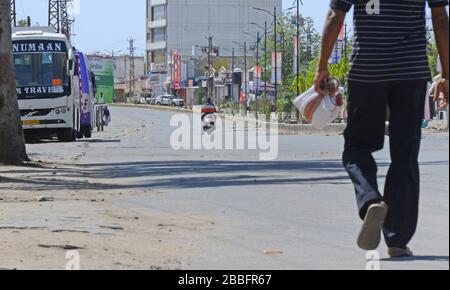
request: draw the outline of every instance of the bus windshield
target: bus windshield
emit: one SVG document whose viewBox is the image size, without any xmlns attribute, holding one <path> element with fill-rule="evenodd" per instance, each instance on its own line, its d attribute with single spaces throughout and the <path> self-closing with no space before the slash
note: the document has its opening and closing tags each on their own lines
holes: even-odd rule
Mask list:
<svg viewBox="0 0 450 290">
<path fill-rule="evenodd" d="M 69 83 L 69 79 L 67 75 L 67 53 L 62 51 L 61 52 L 49 51 L 31 51 L 26 51 L 28 52 L 13 53 L 14 64 L 15 68 L 17 90 L 18 98 L 45 98 L 60 97 L 67 94 Z"/>
</svg>

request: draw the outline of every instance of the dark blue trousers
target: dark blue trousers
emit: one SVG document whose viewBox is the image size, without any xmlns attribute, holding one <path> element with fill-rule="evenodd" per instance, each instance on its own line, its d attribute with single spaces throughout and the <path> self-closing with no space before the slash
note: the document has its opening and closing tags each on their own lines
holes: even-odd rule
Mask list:
<svg viewBox="0 0 450 290">
<path fill-rule="evenodd" d="M 419 208 L 420 182 L 420 175 L 418 161 L 421 139 L 421 125 L 424 115 L 425 97 L 427 89 L 427 80 L 378 83 L 373 84 L 354 82 L 349 82 L 349 113 L 348 124 L 345 134 L 345 150 L 343 156 L 344 165 L 355 187 L 360 218 L 364 218 L 369 206 L 376 202 L 385 201 L 389 207 L 389 213 L 384 228 L 384 234 L 388 246 L 405 248 L 414 236 L 417 227 Z M 377 151 L 383 149 L 385 141 L 385 123 L 387 116 L 390 122 L 390 140 L 391 162 L 383 193 L 379 190 L 377 173 L 378 169 L 377 164 L 372 154 Z"/>
</svg>

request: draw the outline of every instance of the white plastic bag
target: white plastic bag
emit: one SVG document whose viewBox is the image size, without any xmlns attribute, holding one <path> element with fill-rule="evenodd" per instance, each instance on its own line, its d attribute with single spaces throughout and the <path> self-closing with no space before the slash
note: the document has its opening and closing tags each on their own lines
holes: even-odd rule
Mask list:
<svg viewBox="0 0 450 290">
<path fill-rule="evenodd" d="M 343 88 L 336 88 L 334 93 L 328 93 L 327 95 L 323 96 L 316 92 L 314 87 L 312 87 L 300 96 L 295 99 L 294 104 L 306 119 L 312 124 L 314 128 L 321 130 L 327 126 L 330 123 L 339 117 L 342 109 L 342 105 Z M 337 86 L 339 84 L 337 81 Z"/>
</svg>

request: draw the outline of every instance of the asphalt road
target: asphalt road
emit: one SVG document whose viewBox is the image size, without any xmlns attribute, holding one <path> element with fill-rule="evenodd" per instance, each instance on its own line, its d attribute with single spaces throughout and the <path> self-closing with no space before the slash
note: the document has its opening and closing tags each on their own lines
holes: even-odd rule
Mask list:
<svg viewBox="0 0 450 290">
<path fill-rule="evenodd" d="M 352 186 L 341 164 L 340 158 L 343 145 L 342 137 L 335 135 L 279 135 L 279 157 L 272 161 L 260 161 L 260 152 L 253 150 L 173 150 L 169 140 L 175 128 L 170 128 L 170 120 L 174 113 L 142 109 L 113 107 L 111 111 L 113 121 L 105 133 L 96 133 L 92 141 L 81 141 L 71 144 L 45 143 L 27 145 L 32 158 L 55 162 L 75 164 L 92 178 L 111 183 L 111 189 L 120 188 L 126 193 L 119 198 L 111 198 L 112 202 L 121 209 L 153 213 L 160 213 L 170 217 L 189 217 L 189 227 L 184 236 L 176 241 L 190 249 L 179 258 L 183 269 L 366 269 L 366 253 L 358 249 L 355 241 L 360 225 Z M 394 261 L 386 258 L 385 245 L 379 248 L 381 269 L 449 269 L 449 135 L 425 133 L 421 157 L 422 185 L 421 215 L 418 232 L 411 246 L 417 256 L 411 259 Z M 389 154 L 386 150 L 375 155 L 380 164 L 379 176 L 381 184 L 389 166 Z M 139 190 L 150 189 L 159 194 L 126 195 L 127 190 Z M 282 254 L 268 255 L 262 252 L 268 249 L 282 250 Z M 198 222 L 209 222 L 210 227 L 197 227 Z M 238 134 L 246 133 L 238 130 Z"/>
</svg>

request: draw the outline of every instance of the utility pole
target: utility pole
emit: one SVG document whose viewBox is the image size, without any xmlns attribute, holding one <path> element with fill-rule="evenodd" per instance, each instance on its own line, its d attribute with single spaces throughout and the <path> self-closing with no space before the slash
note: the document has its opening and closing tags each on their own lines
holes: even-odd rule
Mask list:
<svg viewBox="0 0 450 290">
<path fill-rule="evenodd" d="M 297 21 L 296 26 L 297 32 L 296 30 L 297 35 L 296 44 L 296 96 L 299 96 L 300 94 L 300 89 L 298 84 L 299 80 L 300 62 L 300 5 L 299 0 L 297 0 L 297 13 L 296 17 Z"/>
<path fill-rule="evenodd" d="M 16 4 L 15 0 L 11 0 L 11 24 L 15 27 L 17 26 L 16 9 Z"/>
<path fill-rule="evenodd" d="M 131 39 L 128 39 L 129 43 L 129 97 L 133 99 L 135 92 L 135 48 L 134 44 L 135 40 L 133 38 L 129 38 Z"/>
<path fill-rule="evenodd" d="M 73 5 L 73 0 L 49 0 L 48 19 L 48 26 L 53 28 L 59 33 L 65 34 L 69 41 L 72 35 L 71 32 L 71 27 L 74 22 L 74 19 L 71 19 L 69 11 L 71 6 Z"/>
<path fill-rule="evenodd" d="M 266 107 L 267 109 L 267 103 L 266 105 L 267 99 L 267 91 L 268 93 L 267 86 L 267 81 L 268 83 L 267 74 L 267 46 L 268 36 L 267 25 L 267 21 L 265 21 L 265 27 L 264 25 L 265 31 L 265 42 L 264 49 L 265 61 L 264 66 L 265 64 L 264 72 L 264 76 L 265 80 L 264 85 L 265 94 L 264 99 L 265 97 L 264 108 L 264 112 L 267 116 Z"/>
<path fill-rule="evenodd" d="M 209 35 L 208 40 L 208 87 L 208 98 L 209 98 L 215 102 L 216 101 L 214 98 L 214 80 L 212 60 L 213 46 L 213 37 Z"/>
<path fill-rule="evenodd" d="M 264 101 L 268 100 L 267 99 L 267 91 L 268 93 L 267 86 L 268 79 L 267 76 L 267 65 L 268 67 L 267 58 L 267 52 L 268 34 L 267 21 L 265 21 L 264 26 L 258 25 L 260 24 L 253 22 L 248 23 L 254 25 L 255 25 L 263 30 L 264 30 L 264 72 L 261 71 L 261 80 L 264 79 Z M 258 35 L 258 38 L 260 42 L 263 38 Z M 266 106 L 264 106 L 264 114 L 266 114 Z M 264 12 L 268 12 L 270 11 L 266 11 Z"/>
<path fill-rule="evenodd" d="M 246 116 L 247 114 L 247 109 L 248 91 L 248 80 L 247 63 L 247 43 L 245 40 L 244 45 L 244 63 L 245 61 L 244 68 L 244 72 L 245 82 L 244 86 L 245 94 L 245 98 L 244 100 L 245 102 L 244 107 L 245 105 L 245 109 L 244 111 Z"/>
<path fill-rule="evenodd" d="M 73 5 L 73 0 L 59 0 L 60 6 L 60 18 L 61 24 L 60 29 L 61 27 L 61 33 L 66 35 L 69 40 L 70 40 L 71 36 L 71 27 L 74 22 L 74 20 L 69 18 L 70 17 L 69 12 L 71 5 Z"/>
<path fill-rule="evenodd" d="M 257 32 L 257 42 L 256 61 L 256 68 L 257 66 L 256 74 L 257 78 L 255 96 L 256 100 L 256 111 L 255 115 L 257 120 L 258 120 L 259 101 L 259 97 L 260 83 L 261 75 L 258 75 L 260 67 L 260 61 L 259 63 L 260 53 L 260 40 L 261 42 L 260 32 Z"/>
<path fill-rule="evenodd" d="M 278 7 L 274 6 L 274 51 L 275 55 L 274 57 L 275 59 L 274 64 L 274 68 L 271 68 L 275 70 L 274 72 L 275 82 L 274 86 L 275 88 L 275 102 L 277 101 L 278 95 L 278 63 L 277 42 L 278 44 L 277 37 L 277 8 Z"/>
<path fill-rule="evenodd" d="M 235 63 L 235 49 L 233 46 L 232 51 L 232 69 L 231 67 L 232 73 L 232 78 L 231 95 L 231 101 L 234 102 L 234 79 Z"/>
<path fill-rule="evenodd" d="M 62 31 L 60 26 L 61 22 L 60 13 L 60 0 L 49 0 L 48 19 L 48 26 L 54 28 L 58 33 Z"/>
</svg>

